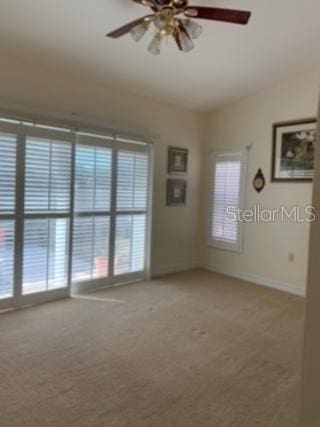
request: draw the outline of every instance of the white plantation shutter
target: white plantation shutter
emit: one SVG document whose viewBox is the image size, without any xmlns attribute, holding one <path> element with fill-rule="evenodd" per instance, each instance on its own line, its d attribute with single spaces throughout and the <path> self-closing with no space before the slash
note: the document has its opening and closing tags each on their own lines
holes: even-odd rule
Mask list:
<svg viewBox="0 0 320 427">
<path fill-rule="evenodd" d="M 119 275 L 128 273 L 137 272 L 144 270 L 145 263 L 146 215 L 132 215 L 126 216 L 118 216 L 116 222 L 116 243 L 115 274 Z"/>
<path fill-rule="evenodd" d="M 0 133 L 0 300 L 13 297 L 14 271 L 14 249 L 15 227 L 15 208 L 16 200 L 15 196 L 16 192 L 16 161 L 17 139 L 15 135 Z"/>
<path fill-rule="evenodd" d="M 137 153 L 124 151 L 120 151 L 118 157 L 118 171 L 117 194 L 117 211 L 145 211 L 147 207 L 148 173 L 148 155 L 145 153 Z"/>
<path fill-rule="evenodd" d="M 16 173 L 16 136 L 12 135 L 4 134 L 0 133 L 0 214 L 13 214 L 15 210 L 15 195 Z"/>
<path fill-rule="evenodd" d="M 10 307 L 14 300 L 17 305 L 64 296 L 70 294 L 71 282 L 84 282 L 78 286 L 104 285 L 143 277 L 148 270 L 147 254 L 149 246 L 147 239 L 150 228 L 150 202 L 149 198 L 151 145 L 145 141 L 131 138 L 127 135 L 112 134 L 106 135 L 27 121 L 0 119 L 0 309 Z"/>
<path fill-rule="evenodd" d="M 109 246 L 110 224 L 110 218 L 107 216 L 92 216 L 88 217 L 79 217 L 75 219 L 74 224 L 73 262 L 73 282 L 88 281 L 97 278 L 108 277 L 109 257 Z"/>
<path fill-rule="evenodd" d="M 41 219 L 29 219 L 25 221 L 24 230 L 24 251 L 23 274 L 23 295 L 39 292 L 43 292 L 49 290 L 63 288 L 67 286 L 68 270 L 68 255 L 69 249 L 68 247 L 69 219 L 54 219 L 45 218 Z"/>
<path fill-rule="evenodd" d="M 114 271 L 115 275 L 120 275 L 142 271 L 145 269 L 146 255 L 146 235 L 147 213 L 148 189 L 149 167 L 149 156 L 147 152 L 139 152 L 120 150 L 118 154 L 117 181 L 116 231 L 115 252 L 115 260 Z"/>
<path fill-rule="evenodd" d="M 110 211 L 111 195 L 112 154 L 112 150 L 108 148 L 87 146 L 85 145 L 77 145 L 76 152 L 76 170 L 75 175 L 76 179 L 75 194 L 75 212 Z"/>
<path fill-rule="evenodd" d="M 23 280 L 22 287 L 23 295 L 68 287 L 69 235 L 69 228 L 71 212 L 71 192 L 72 146 L 71 142 L 31 137 L 26 137 L 25 166 L 25 191 L 24 214 Z"/>
<path fill-rule="evenodd" d="M 211 208 L 209 238 L 209 243 L 213 246 L 218 248 L 240 252 L 242 247 L 242 223 L 238 222 L 236 214 L 238 210 L 243 208 L 244 200 L 244 191 L 246 162 L 244 153 L 232 153 L 228 154 L 221 154 L 212 156 L 211 167 Z"/>
<path fill-rule="evenodd" d="M 0 220 L 0 300 L 3 299 L 8 298 L 13 296 L 14 263 L 14 246 L 15 224 L 13 220 Z"/>
<path fill-rule="evenodd" d="M 111 192 L 112 174 L 112 149 L 101 146 L 77 144 L 76 151 L 75 178 L 75 213 L 76 217 L 74 221 L 73 234 L 73 247 L 72 274 L 73 282 L 90 281 L 108 277 L 109 271 L 109 251 L 110 229 Z"/>
<path fill-rule="evenodd" d="M 68 212 L 70 207 L 71 173 L 71 143 L 64 143 L 32 138 L 27 138 L 26 147 L 26 162 L 25 185 L 25 212 L 30 213 L 53 212 Z"/>
</svg>

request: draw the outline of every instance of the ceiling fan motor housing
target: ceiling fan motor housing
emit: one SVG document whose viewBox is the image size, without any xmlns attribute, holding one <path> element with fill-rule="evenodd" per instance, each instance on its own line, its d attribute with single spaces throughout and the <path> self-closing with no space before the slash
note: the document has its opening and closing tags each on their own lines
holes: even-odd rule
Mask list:
<svg viewBox="0 0 320 427">
<path fill-rule="evenodd" d="M 166 8 L 161 9 L 156 15 L 154 19 L 154 25 L 160 30 L 162 30 L 166 28 L 169 22 L 173 20 L 175 13 L 173 9 L 169 7 L 164 7 Z"/>
</svg>

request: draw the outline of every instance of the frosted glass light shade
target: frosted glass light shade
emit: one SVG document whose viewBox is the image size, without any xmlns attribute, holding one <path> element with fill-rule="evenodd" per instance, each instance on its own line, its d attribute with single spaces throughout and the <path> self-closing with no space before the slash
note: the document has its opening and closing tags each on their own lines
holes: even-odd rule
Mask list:
<svg viewBox="0 0 320 427">
<path fill-rule="evenodd" d="M 191 51 L 195 47 L 193 42 L 189 36 L 183 32 L 180 32 L 179 34 L 179 38 L 181 46 L 183 52 L 187 52 Z"/>
<path fill-rule="evenodd" d="M 148 26 L 144 24 L 139 24 L 139 25 L 133 28 L 130 33 L 133 39 L 137 42 L 139 42 L 143 37 L 146 33 L 148 29 Z"/>
<path fill-rule="evenodd" d="M 185 19 L 183 22 L 186 29 L 188 33 L 192 39 L 196 39 L 199 38 L 203 31 L 203 29 L 201 25 L 196 22 L 189 19 Z"/>
<path fill-rule="evenodd" d="M 148 51 L 154 55 L 159 55 L 161 51 L 161 38 L 157 35 L 155 35 L 150 44 L 148 48 Z"/>
</svg>

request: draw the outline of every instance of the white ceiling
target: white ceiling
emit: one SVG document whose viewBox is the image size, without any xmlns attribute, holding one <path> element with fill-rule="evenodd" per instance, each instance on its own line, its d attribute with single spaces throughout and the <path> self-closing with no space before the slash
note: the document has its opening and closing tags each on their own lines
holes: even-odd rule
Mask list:
<svg viewBox="0 0 320 427">
<path fill-rule="evenodd" d="M 190 109 L 207 111 L 231 100 L 247 94 L 288 76 L 296 74 L 320 62 L 320 0 L 191 0 L 190 4 L 226 7 L 249 10 L 253 12 L 252 20 L 247 27 L 215 22 L 203 21 L 204 33 L 196 42 L 196 49 L 188 54 L 180 53 L 172 41 L 162 48 L 162 54 L 158 57 L 148 54 L 147 49 L 151 34 L 147 35 L 140 43 L 135 43 L 129 35 L 117 40 L 105 39 L 105 33 L 143 15 L 148 9 L 129 0 L 0 0 L 0 54 L 8 54 L 86 76 L 98 81 L 121 86 L 134 92 L 183 106 Z"/>
</svg>

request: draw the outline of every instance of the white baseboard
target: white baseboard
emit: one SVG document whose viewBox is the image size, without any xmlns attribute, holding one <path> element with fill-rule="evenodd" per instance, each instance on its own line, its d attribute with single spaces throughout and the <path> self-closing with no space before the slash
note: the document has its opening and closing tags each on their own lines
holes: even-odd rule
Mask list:
<svg viewBox="0 0 320 427">
<path fill-rule="evenodd" d="M 197 263 L 178 263 L 172 265 L 159 268 L 152 269 L 152 275 L 151 273 L 152 278 L 154 278 L 159 277 L 164 275 L 177 273 L 190 270 L 192 269 L 199 268 L 199 264 Z"/>
<path fill-rule="evenodd" d="M 289 283 L 279 281 L 269 278 L 250 273 L 240 272 L 224 269 L 211 265 L 203 265 L 202 268 L 213 272 L 232 277 L 248 282 L 258 285 L 278 290 L 284 292 L 300 296 L 305 297 L 307 291 L 303 288 L 299 288 L 296 286 Z"/>
</svg>

